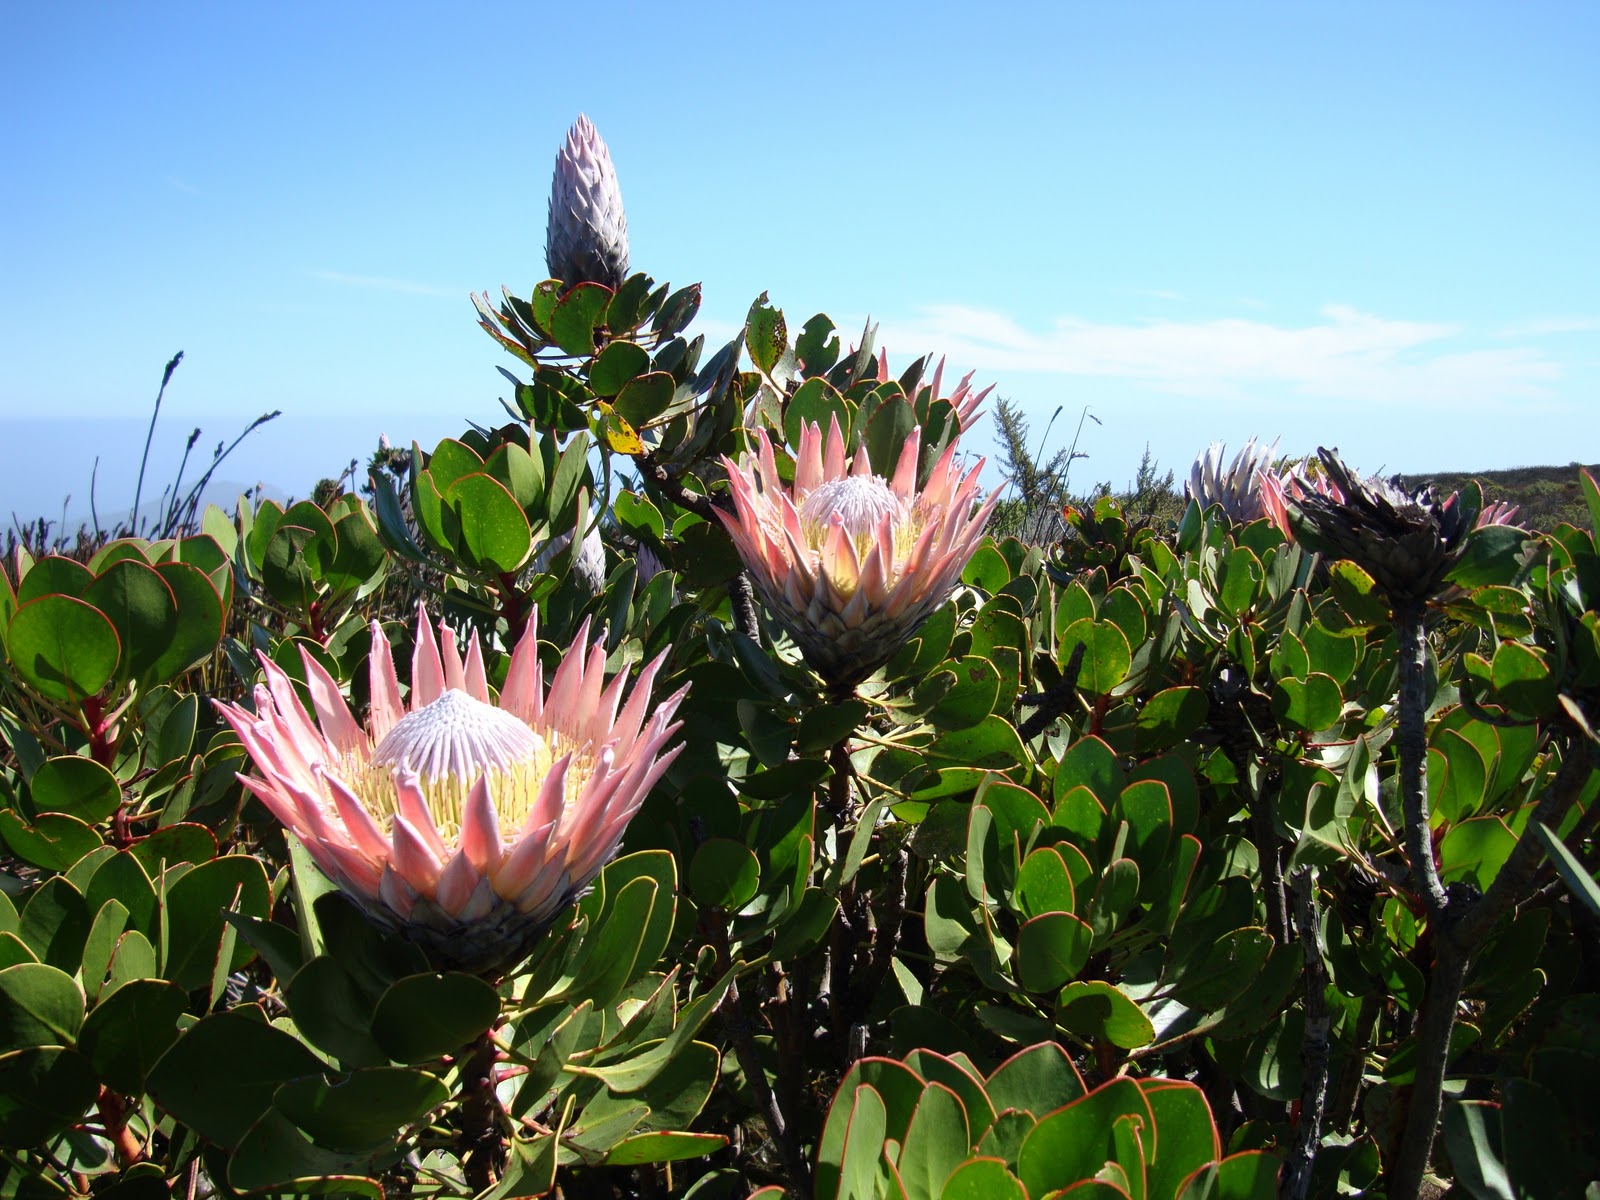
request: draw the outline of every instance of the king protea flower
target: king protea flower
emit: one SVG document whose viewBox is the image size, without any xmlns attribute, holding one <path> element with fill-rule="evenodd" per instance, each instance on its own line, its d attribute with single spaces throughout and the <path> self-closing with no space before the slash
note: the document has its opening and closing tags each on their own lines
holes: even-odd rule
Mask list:
<svg viewBox="0 0 1600 1200">
<path fill-rule="evenodd" d="M 1189 496 L 1197 501 L 1202 509 L 1219 504 L 1231 521 L 1241 524 L 1249 523 L 1269 514 L 1264 492 L 1274 484 L 1282 484 L 1279 475 L 1273 468 L 1278 443 L 1260 446 L 1252 436 L 1236 454 L 1227 467 L 1222 466 L 1226 448 L 1223 442 L 1213 442 L 1193 465 L 1186 490 Z"/>
<path fill-rule="evenodd" d="M 832 686 L 858 684 L 908 640 L 928 616 L 947 599 L 979 543 L 999 492 L 978 507 L 975 499 L 981 462 L 963 475 L 955 462 L 955 443 L 948 445 L 922 489 L 917 488 L 921 432 L 915 428 L 903 448 L 891 480 L 873 474 L 865 446 L 848 461 L 838 420 L 831 420 L 826 440 L 814 422 L 803 426 L 792 488 L 780 480 L 772 445 L 765 430 L 756 433 L 757 454 L 737 462 L 723 458 L 737 515 L 718 512 L 764 601 L 800 648 L 807 663 Z"/>
<path fill-rule="evenodd" d="M 629 254 L 626 220 L 617 176 L 606 144 L 587 117 L 580 114 L 557 155 L 548 212 L 546 256 L 549 274 L 569 287 L 581 282 L 596 282 L 616 290 L 628 276 Z"/>
<path fill-rule="evenodd" d="M 441 624 L 439 641 L 420 611 L 408 702 L 403 702 L 389 645 L 374 622 L 370 660 L 371 704 L 365 727 L 356 721 L 335 680 L 310 656 L 301 651 L 315 718 L 307 713 L 286 673 L 263 656 L 266 683 L 255 688 L 255 713 L 230 703 L 217 706 L 243 742 L 258 772 L 240 779 L 302 843 L 324 873 L 379 923 L 404 933 L 446 965 L 487 972 L 519 961 L 560 911 L 581 894 L 614 853 L 629 821 L 682 746 L 662 752 L 678 727 L 672 717 L 685 691 L 654 702 L 650 690 L 663 658 L 646 665 L 624 703 L 625 675 L 604 682 L 604 645 L 587 646 L 587 620 L 545 689 L 533 620 L 515 648 L 498 702 L 489 689 L 478 638 L 472 635 L 463 659 L 452 629 Z"/>
<path fill-rule="evenodd" d="M 1441 499 L 1432 487 L 1409 488 L 1398 475 L 1388 480 L 1362 477 L 1343 463 L 1336 450 L 1318 449 L 1318 457 L 1331 485 L 1324 491 L 1309 491 L 1290 503 L 1288 515 L 1299 542 L 1332 557 L 1352 560 L 1366 571 L 1397 607 L 1420 604 L 1436 597 L 1445 587 L 1445 577 L 1464 554 L 1466 537 L 1479 523 L 1480 511 L 1457 493 Z"/>
</svg>

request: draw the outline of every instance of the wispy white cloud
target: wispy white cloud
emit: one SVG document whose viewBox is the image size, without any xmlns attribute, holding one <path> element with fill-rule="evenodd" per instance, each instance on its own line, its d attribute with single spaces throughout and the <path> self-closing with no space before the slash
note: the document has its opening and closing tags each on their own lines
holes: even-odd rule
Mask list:
<svg viewBox="0 0 1600 1200">
<path fill-rule="evenodd" d="M 322 269 L 318 269 L 311 272 L 314 277 L 334 284 L 386 291 L 399 294 L 444 297 L 459 300 L 468 294 L 468 288 L 453 289 L 410 280 L 352 274 Z"/>
<path fill-rule="evenodd" d="M 1009 314 L 961 306 L 930 306 L 910 321 L 883 321 L 878 343 L 898 348 L 933 348 L 982 372 L 1018 371 L 1126 379 L 1174 394 L 1247 400 L 1266 390 L 1356 403 L 1491 404 L 1508 398 L 1542 397 L 1562 373 L 1561 364 L 1536 347 L 1474 346 L 1458 327 L 1446 323 L 1391 320 L 1338 304 L 1324 308 L 1321 321 L 1293 328 L 1240 318 L 1113 324 L 1061 316 L 1043 331 L 1023 327 Z"/>
<path fill-rule="evenodd" d="M 176 176 L 167 176 L 165 182 L 173 189 L 184 193 L 197 196 L 202 194 L 199 188 Z"/>
<path fill-rule="evenodd" d="M 1513 324 L 1497 332 L 1500 338 L 1521 338 L 1573 333 L 1600 332 L 1600 316 L 1558 316 L 1531 319 Z"/>
</svg>

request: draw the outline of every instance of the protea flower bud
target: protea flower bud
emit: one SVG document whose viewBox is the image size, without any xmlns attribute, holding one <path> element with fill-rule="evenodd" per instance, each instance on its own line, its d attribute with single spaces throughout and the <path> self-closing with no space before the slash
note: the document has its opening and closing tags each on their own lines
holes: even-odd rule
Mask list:
<svg viewBox="0 0 1600 1200">
<path fill-rule="evenodd" d="M 301 652 L 316 719 L 307 713 L 286 673 L 263 656 L 266 684 L 255 689 L 256 713 L 228 703 L 217 707 L 239 736 L 260 774 L 240 779 L 304 845 L 316 864 L 376 922 L 416 941 L 439 965 L 489 973 L 522 960 L 561 910 L 581 895 L 616 850 L 628 823 L 681 748 L 663 751 L 678 727 L 672 717 L 685 692 L 654 701 L 650 691 L 662 657 L 646 666 L 624 704 L 624 675 L 604 683 L 604 641 L 587 646 L 587 620 L 545 689 L 533 620 L 514 650 L 503 693 L 491 697 L 476 635 L 461 654 L 452 630 L 441 625 L 442 650 L 420 609 L 408 704 L 403 703 L 389 645 L 374 623 L 370 662 L 371 708 L 365 727 L 356 722 L 337 684 L 313 658 Z"/>
<path fill-rule="evenodd" d="M 792 488 L 779 478 L 773 448 L 765 430 L 757 432 L 758 454 L 739 463 L 723 458 L 737 515 L 719 512 L 764 602 L 797 643 L 807 663 L 829 684 L 840 688 L 857 684 L 895 653 L 950 594 L 981 539 L 999 491 L 979 507 L 975 501 L 981 463 L 963 475 L 954 462 L 955 443 L 948 445 L 921 491 L 916 486 L 921 430 L 915 428 L 902 450 L 892 480 L 874 475 L 864 446 L 848 461 L 838 420 L 831 420 L 826 440 L 814 422 L 803 427 Z"/>
<path fill-rule="evenodd" d="M 585 537 L 571 563 L 571 571 L 582 587 L 592 594 L 597 595 L 604 590 L 606 569 L 605 548 L 598 527 L 592 527 Z M 556 558 L 566 551 L 571 544 L 573 533 L 569 530 L 548 540 L 534 553 L 528 568 L 529 574 L 546 572 Z"/>
<path fill-rule="evenodd" d="M 1199 503 L 1202 509 L 1219 504 L 1232 522 L 1243 524 L 1259 519 L 1268 513 L 1263 496 L 1263 486 L 1269 476 L 1278 481 L 1273 465 L 1276 456 L 1277 442 L 1260 447 L 1253 436 L 1241 448 L 1226 468 L 1221 467 L 1226 444 L 1214 441 L 1194 463 L 1186 488 L 1188 495 Z"/>
<path fill-rule="evenodd" d="M 629 275 L 629 254 L 626 220 L 617 176 L 606 144 L 585 115 L 578 116 L 556 158 L 548 215 L 546 256 L 550 277 L 561 280 L 568 288 L 582 282 L 596 282 L 616 290 Z"/>
<path fill-rule="evenodd" d="M 1441 501 L 1431 487 L 1408 489 L 1398 475 L 1388 480 L 1360 478 L 1343 463 L 1336 451 L 1317 450 L 1330 485 L 1342 498 L 1310 490 L 1292 502 L 1289 515 L 1300 541 L 1314 550 L 1354 562 L 1369 574 L 1397 608 L 1415 607 L 1437 596 L 1445 588 L 1445 577 L 1460 559 L 1467 537 L 1480 517 L 1457 493 Z"/>
</svg>

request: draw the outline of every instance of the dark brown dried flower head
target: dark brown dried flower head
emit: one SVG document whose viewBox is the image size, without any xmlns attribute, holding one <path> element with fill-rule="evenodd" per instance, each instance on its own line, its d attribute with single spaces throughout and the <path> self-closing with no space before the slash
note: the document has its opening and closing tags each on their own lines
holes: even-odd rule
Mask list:
<svg viewBox="0 0 1600 1200">
<path fill-rule="evenodd" d="M 1476 524 L 1478 513 L 1458 492 L 1441 500 L 1430 485 L 1410 490 L 1397 475 L 1388 480 L 1360 477 L 1343 463 L 1336 450 L 1318 449 L 1318 456 L 1329 480 L 1345 499 L 1310 491 L 1290 501 L 1297 538 L 1304 544 L 1331 557 L 1353 561 L 1368 573 L 1396 606 L 1420 604 L 1434 598 L 1445 588 L 1445 577 L 1461 558 L 1466 538 Z"/>
</svg>

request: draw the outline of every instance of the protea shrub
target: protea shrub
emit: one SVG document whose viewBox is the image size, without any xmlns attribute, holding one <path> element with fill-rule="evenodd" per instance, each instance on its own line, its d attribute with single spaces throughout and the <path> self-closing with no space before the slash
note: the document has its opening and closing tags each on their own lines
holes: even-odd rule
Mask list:
<svg viewBox="0 0 1600 1200">
<path fill-rule="evenodd" d="M 584 282 L 596 282 L 616 290 L 629 275 L 629 251 L 626 219 L 617 176 L 607 146 L 587 117 L 579 114 L 556 158 L 548 214 L 546 255 L 549 274 L 569 287 Z"/>
<path fill-rule="evenodd" d="M 915 428 L 901 450 L 892 479 L 874 475 L 865 446 L 848 458 L 838 420 L 831 420 L 826 439 L 815 422 L 803 426 L 792 486 L 782 482 L 768 433 L 757 431 L 757 451 L 738 462 L 724 458 L 736 514 L 719 512 L 765 604 L 799 647 L 807 664 L 833 688 L 851 687 L 865 679 L 913 635 L 929 615 L 947 599 L 982 538 L 998 492 L 979 505 L 976 492 L 983 460 L 964 474 L 956 463 L 956 443 L 947 446 L 922 488 L 917 487 L 921 432 Z"/>
<path fill-rule="evenodd" d="M 378 924 L 405 933 L 442 965 L 489 973 L 519 962 L 563 909 L 581 895 L 616 850 L 631 817 L 682 747 L 666 748 L 679 726 L 672 717 L 685 691 L 655 701 L 651 690 L 663 658 L 648 663 L 624 702 L 625 675 L 605 681 L 603 644 L 587 645 L 587 620 L 546 686 L 537 652 L 537 624 L 532 620 L 512 654 L 505 686 L 497 699 L 490 691 L 476 634 L 462 656 L 453 630 L 441 624 L 439 640 L 420 611 L 408 699 L 403 700 L 389 644 L 374 624 L 370 661 L 371 707 L 365 726 L 356 721 L 335 680 L 311 656 L 301 653 L 315 717 L 306 712 L 287 673 L 263 657 L 266 682 L 255 689 L 255 713 L 232 703 L 217 705 L 248 751 L 257 773 L 240 779 L 302 843 L 319 868 Z"/>
</svg>

